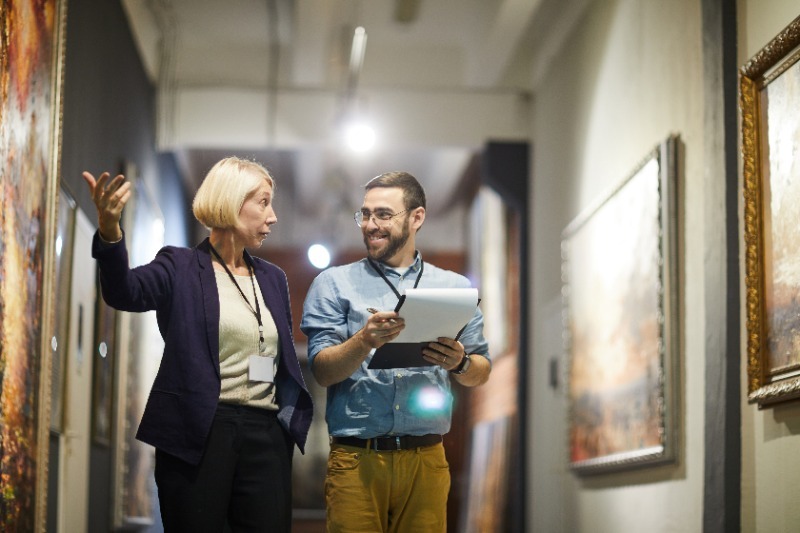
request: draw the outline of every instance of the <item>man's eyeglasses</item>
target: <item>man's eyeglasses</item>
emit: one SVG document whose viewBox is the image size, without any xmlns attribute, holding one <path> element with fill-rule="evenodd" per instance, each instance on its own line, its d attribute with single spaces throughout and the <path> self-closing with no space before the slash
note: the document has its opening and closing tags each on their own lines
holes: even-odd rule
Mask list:
<svg viewBox="0 0 800 533">
<path fill-rule="evenodd" d="M 354 212 L 354 219 L 359 228 L 367 224 L 374 216 L 377 224 L 385 223 L 402 214 L 410 210 L 407 209 L 397 213 L 393 213 L 388 210 L 383 210 L 379 209 L 374 212 L 365 209 Z"/>
</svg>

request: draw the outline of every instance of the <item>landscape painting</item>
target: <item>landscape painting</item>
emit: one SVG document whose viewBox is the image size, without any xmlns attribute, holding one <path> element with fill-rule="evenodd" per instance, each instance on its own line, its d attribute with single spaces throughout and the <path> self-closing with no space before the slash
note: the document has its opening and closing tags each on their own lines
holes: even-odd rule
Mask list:
<svg viewBox="0 0 800 533">
<path fill-rule="evenodd" d="M 670 178 L 675 142 L 671 139 L 654 150 L 624 183 L 567 228 L 563 245 L 563 265 L 565 309 L 565 336 L 570 363 L 569 374 L 570 423 L 569 458 L 572 468 L 579 473 L 589 473 L 664 461 L 672 457 L 672 367 L 676 319 L 674 315 L 675 287 L 674 206 L 671 198 L 675 178 Z"/>
</svg>

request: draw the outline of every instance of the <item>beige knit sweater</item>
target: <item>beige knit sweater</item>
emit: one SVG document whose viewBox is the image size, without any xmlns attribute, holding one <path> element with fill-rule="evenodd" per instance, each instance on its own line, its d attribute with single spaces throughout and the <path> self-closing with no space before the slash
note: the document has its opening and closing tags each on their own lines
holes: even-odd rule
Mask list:
<svg viewBox="0 0 800 533">
<path fill-rule="evenodd" d="M 220 299 L 219 352 L 221 380 L 220 402 L 235 404 L 241 404 L 270 409 L 278 409 L 275 398 L 274 383 L 256 382 L 248 380 L 248 368 L 250 355 L 256 355 L 273 357 L 276 372 L 280 346 L 276 327 L 271 314 L 265 304 L 257 281 L 249 276 L 235 275 L 235 280 L 255 310 L 253 286 L 254 281 L 264 329 L 264 342 L 259 349 L 258 322 L 254 313 L 245 301 L 227 273 L 215 270 L 217 285 Z"/>
</svg>

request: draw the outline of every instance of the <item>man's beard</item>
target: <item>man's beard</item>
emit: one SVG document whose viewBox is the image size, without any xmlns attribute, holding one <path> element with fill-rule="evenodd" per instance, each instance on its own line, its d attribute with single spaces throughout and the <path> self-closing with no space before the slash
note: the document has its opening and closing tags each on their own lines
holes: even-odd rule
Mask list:
<svg viewBox="0 0 800 533">
<path fill-rule="evenodd" d="M 387 237 L 388 241 L 383 250 L 376 250 L 373 252 L 369 242 L 369 234 L 364 234 L 363 239 L 367 249 L 368 256 L 372 259 L 381 262 L 385 262 L 397 253 L 407 242 L 410 236 L 410 232 L 407 224 L 403 224 L 403 229 L 400 235 L 396 236 L 390 233 Z"/>
</svg>

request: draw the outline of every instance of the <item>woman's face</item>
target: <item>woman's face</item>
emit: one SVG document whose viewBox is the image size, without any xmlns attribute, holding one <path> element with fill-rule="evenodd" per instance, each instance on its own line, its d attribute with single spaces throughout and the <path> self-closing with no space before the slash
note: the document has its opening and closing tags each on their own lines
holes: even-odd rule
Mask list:
<svg viewBox="0 0 800 533">
<path fill-rule="evenodd" d="M 277 222 L 277 217 L 273 208 L 272 201 L 273 188 L 265 178 L 256 190 L 251 193 L 245 200 L 239 212 L 237 231 L 241 237 L 245 247 L 259 247 L 270 232 L 270 227 Z"/>
</svg>

